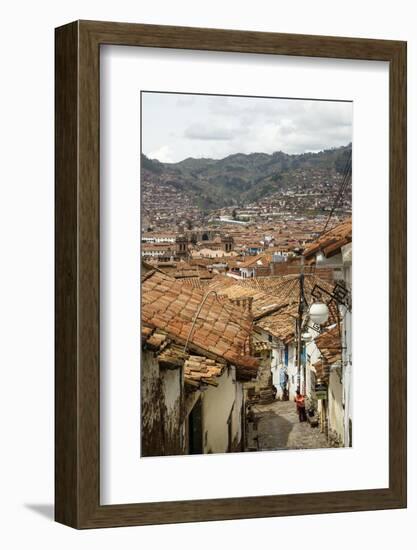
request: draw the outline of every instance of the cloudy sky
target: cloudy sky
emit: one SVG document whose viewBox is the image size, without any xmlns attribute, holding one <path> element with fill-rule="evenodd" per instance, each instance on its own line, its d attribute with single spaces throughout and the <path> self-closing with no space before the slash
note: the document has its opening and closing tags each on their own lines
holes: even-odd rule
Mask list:
<svg viewBox="0 0 417 550">
<path fill-rule="evenodd" d="M 281 150 L 289 154 L 318 151 L 347 144 L 352 141 L 352 103 L 346 102 L 221 96 L 142 92 L 142 151 L 149 157 L 165 162 L 177 162 L 188 157 L 223 158 L 230 154 L 260 152 L 270 153 Z"/>
</svg>

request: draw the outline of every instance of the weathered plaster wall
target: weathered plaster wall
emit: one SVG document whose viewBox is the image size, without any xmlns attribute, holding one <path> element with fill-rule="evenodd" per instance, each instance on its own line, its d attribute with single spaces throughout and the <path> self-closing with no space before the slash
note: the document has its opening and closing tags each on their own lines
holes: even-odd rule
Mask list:
<svg viewBox="0 0 417 550">
<path fill-rule="evenodd" d="M 181 421 L 181 398 L 182 392 L 181 368 L 174 369 L 161 369 L 160 374 L 162 389 L 161 417 L 163 428 L 163 433 L 164 441 L 164 455 L 181 454 L 183 446 L 183 427 Z"/>
<path fill-rule="evenodd" d="M 329 430 L 335 432 L 343 444 L 344 439 L 344 412 L 342 404 L 343 394 L 343 386 L 340 379 L 340 369 L 332 369 L 330 373 L 328 395 L 328 412 Z"/>
<path fill-rule="evenodd" d="M 232 430 L 233 436 L 232 447 L 232 451 L 242 450 L 241 447 L 243 435 L 242 427 L 243 419 L 243 405 L 244 395 L 243 384 L 237 380 L 235 386 L 236 391 L 235 404 L 233 408 L 232 419 Z M 234 371 L 234 377 L 236 374 Z"/>
<path fill-rule="evenodd" d="M 315 374 L 315 371 L 312 366 L 315 363 L 320 360 L 321 355 L 319 350 L 313 339 L 312 341 L 307 343 L 306 347 L 306 351 L 308 359 L 306 366 L 306 393 L 308 397 L 314 396 L 315 392 L 315 387 L 312 386 L 312 379 L 317 383 L 317 378 Z M 319 334 L 313 330 L 309 330 L 309 333 L 315 337 Z"/>
<path fill-rule="evenodd" d="M 228 428 L 227 421 L 231 412 L 236 396 L 236 386 L 234 383 L 233 367 L 224 371 L 221 377 L 218 378 L 219 386 L 215 387 L 210 386 L 204 393 L 202 405 L 203 407 L 203 445 L 204 453 L 222 453 L 227 451 L 228 445 Z"/>
<path fill-rule="evenodd" d="M 156 358 L 152 352 L 145 351 L 142 353 L 141 376 L 141 456 L 156 456 L 161 455 L 162 431 L 160 403 L 162 390 L 159 375 L 159 366 Z"/>
<path fill-rule="evenodd" d="M 296 392 L 298 385 L 298 378 L 297 380 L 298 370 L 296 364 L 296 351 L 295 346 L 292 342 L 288 347 L 288 360 L 289 390 L 289 399 L 292 400 L 295 398 Z"/>
<path fill-rule="evenodd" d="M 280 386 L 280 370 L 283 365 L 283 354 L 282 345 L 277 338 L 273 337 L 272 340 L 272 356 L 271 360 L 272 382 L 277 390 L 276 398 L 281 400 L 282 396 L 282 390 Z"/>
<path fill-rule="evenodd" d="M 172 454 L 182 454 L 182 436 L 180 419 L 181 411 L 181 373 L 180 369 L 169 370 L 160 368 L 155 353 L 146 350 L 142 354 L 141 383 L 141 456 L 158 456 Z"/>
</svg>

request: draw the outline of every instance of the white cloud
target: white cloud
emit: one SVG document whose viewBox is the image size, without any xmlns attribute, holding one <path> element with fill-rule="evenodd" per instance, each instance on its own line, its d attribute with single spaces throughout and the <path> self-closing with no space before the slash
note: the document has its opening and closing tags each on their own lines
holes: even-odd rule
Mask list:
<svg viewBox="0 0 417 550">
<path fill-rule="evenodd" d="M 215 141 L 220 140 L 229 140 L 233 138 L 233 134 L 228 130 L 226 128 L 214 127 L 210 125 L 206 126 L 202 124 L 193 124 L 184 130 L 184 137 L 191 139 L 204 140 L 211 140 Z"/>
<path fill-rule="evenodd" d="M 152 159 L 156 159 L 160 161 L 160 162 L 164 162 L 169 163 L 176 162 L 175 157 L 175 156 L 171 147 L 166 145 L 164 145 L 160 147 L 160 148 L 150 152 L 147 156 Z"/>
<path fill-rule="evenodd" d="M 352 103 L 348 102 L 303 100 L 199 95 L 185 95 L 154 93 L 143 93 L 143 123 L 142 127 L 143 143 L 143 152 L 149 156 L 168 162 L 176 162 L 187 157 L 223 158 L 229 154 L 259 152 L 271 153 L 280 150 L 290 154 L 314 151 L 345 145 L 352 141 Z"/>
</svg>

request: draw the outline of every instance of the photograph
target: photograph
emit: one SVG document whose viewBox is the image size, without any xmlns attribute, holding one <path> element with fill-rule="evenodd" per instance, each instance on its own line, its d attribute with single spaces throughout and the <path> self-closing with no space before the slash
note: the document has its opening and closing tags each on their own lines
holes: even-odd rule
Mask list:
<svg viewBox="0 0 417 550">
<path fill-rule="evenodd" d="M 352 151 L 353 101 L 219 95 L 158 91 L 141 91 L 140 205 L 141 319 L 141 399 L 140 424 L 141 457 L 352 447 L 353 443 L 352 408 Z"/>
</svg>

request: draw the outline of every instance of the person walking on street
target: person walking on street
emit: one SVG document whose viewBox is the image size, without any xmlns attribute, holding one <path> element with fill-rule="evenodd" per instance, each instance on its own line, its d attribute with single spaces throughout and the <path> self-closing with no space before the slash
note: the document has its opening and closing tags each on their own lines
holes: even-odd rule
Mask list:
<svg viewBox="0 0 417 550">
<path fill-rule="evenodd" d="M 296 404 L 298 416 L 299 418 L 299 422 L 305 422 L 307 419 L 305 405 L 305 398 L 301 393 L 299 389 L 297 389 L 296 394 L 296 396 L 294 400 Z"/>
</svg>

